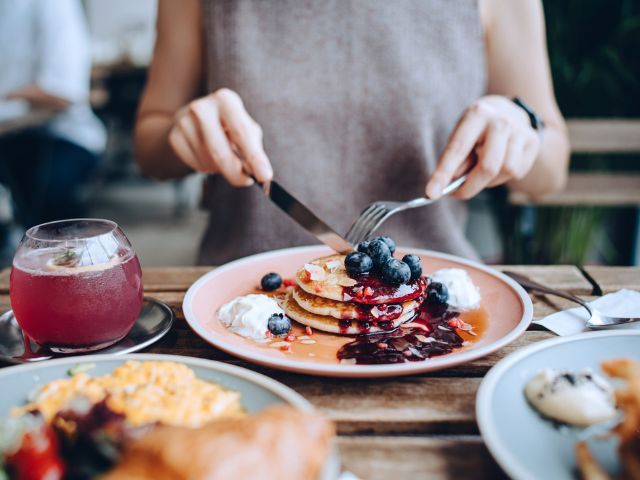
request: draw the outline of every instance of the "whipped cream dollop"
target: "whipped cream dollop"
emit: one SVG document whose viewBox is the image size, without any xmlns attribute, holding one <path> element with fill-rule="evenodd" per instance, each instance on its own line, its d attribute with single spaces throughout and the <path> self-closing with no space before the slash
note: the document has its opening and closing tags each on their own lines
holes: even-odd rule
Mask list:
<svg viewBox="0 0 640 480">
<path fill-rule="evenodd" d="M 478 308 L 480 305 L 481 297 L 478 287 L 474 285 L 469 275 L 465 270 L 457 268 L 445 268 L 437 271 L 429 275 L 430 281 L 441 283 L 447 288 L 449 297 L 448 304 L 455 309 L 462 310 L 470 310 Z"/>
<path fill-rule="evenodd" d="M 614 394 L 611 385 L 603 378 L 595 374 L 589 369 L 584 369 L 577 373 L 544 369 L 534 376 L 527 384 L 525 388 L 525 395 L 530 404 L 545 417 L 567 424 L 584 427 L 612 419 L 616 414 Z"/>
<path fill-rule="evenodd" d="M 231 331 L 242 336 L 255 339 L 263 339 L 267 337 L 268 325 L 269 318 L 274 314 L 285 314 L 276 301 L 272 298 L 266 295 L 260 294 L 251 294 L 237 297 L 220 307 L 217 313 L 218 319 Z"/>
</svg>

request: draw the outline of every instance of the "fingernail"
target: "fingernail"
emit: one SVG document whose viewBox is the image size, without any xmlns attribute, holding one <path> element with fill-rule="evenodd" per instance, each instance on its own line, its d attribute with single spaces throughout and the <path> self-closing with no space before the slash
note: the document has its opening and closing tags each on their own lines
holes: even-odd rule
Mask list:
<svg viewBox="0 0 640 480">
<path fill-rule="evenodd" d="M 270 165 L 261 165 L 259 168 L 260 178 L 264 180 L 262 181 L 266 181 L 270 180 L 273 176 L 273 171 Z"/>
<path fill-rule="evenodd" d="M 442 184 L 438 181 L 434 180 L 428 183 L 426 191 L 428 197 L 434 199 L 438 198 L 441 196 L 443 188 Z"/>
</svg>

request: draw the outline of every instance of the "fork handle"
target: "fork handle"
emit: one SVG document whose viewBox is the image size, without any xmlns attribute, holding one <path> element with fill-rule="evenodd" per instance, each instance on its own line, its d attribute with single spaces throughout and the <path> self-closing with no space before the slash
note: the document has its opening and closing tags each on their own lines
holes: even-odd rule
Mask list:
<svg viewBox="0 0 640 480">
<path fill-rule="evenodd" d="M 529 291 L 535 291 L 560 297 L 574 302 L 580 305 L 592 313 L 591 309 L 585 301 L 578 297 L 566 292 L 550 288 L 536 282 L 527 277 L 511 271 L 503 271 L 504 274 L 510 277 L 520 284 L 523 287 Z"/>
<path fill-rule="evenodd" d="M 455 191 L 462 186 L 462 184 L 467 180 L 467 175 L 465 174 L 453 181 L 443 189 L 441 197 L 443 197 Z M 405 203 L 403 210 L 407 209 L 420 207 L 428 205 L 432 203 L 436 200 L 425 197 L 419 197 Z"/>
</svg>

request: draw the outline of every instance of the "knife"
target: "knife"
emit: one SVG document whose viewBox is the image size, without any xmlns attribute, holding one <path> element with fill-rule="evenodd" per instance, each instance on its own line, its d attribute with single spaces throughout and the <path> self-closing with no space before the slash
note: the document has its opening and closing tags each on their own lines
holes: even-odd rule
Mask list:
<svg viewBox="0 0 640 480">
<path fill-rule="evenodd" d="M 288 215 L 323 243 L 339 253 L 345 254 L 354 250 L 354 247 L 318 217 L 308 208 L 288 192 L 278 183 L 274 179 L 269 182 L 261 183 L 255 182 L 271 200 L 275 204 Z"/>
</svg>

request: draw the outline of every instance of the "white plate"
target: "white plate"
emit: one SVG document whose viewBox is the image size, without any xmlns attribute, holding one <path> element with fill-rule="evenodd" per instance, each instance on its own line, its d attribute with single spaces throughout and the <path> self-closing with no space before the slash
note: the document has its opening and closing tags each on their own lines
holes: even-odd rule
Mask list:
<svg viewBox="0 0 640 480">
<path fill-rule="evenodd" d="M 236 366 L 214 361 L 183 356 L 152 354 L 127 354 L 115 356 L 108 354 L 62 358 L 0 369 L 0 384 L 2 391 L 0 398 L 0 418 L 10 415 L 11 409 L 26 403 L 30 393 L 43 384 L 61 378 L 67 378 L 69 368 L 79 364 L 96 364 L 88 373 L 92 375 L 101 375 L 108 374 L 128 360 L 147 361 L 168 361 L 181 363 L 191 368 L 198 378 L 216 383 L 227 389 L 238 391 L 241 395 L 241 402 L 248 413 L 255 413 L 269 406 L 280 404 L 286 404 L 303 411 L 313 411 L 311 404 L 299 394 L 288 387 L 264 375 Z M 334 480 L 339 474 L 339 459 L 335 448 L 326 463 L 321 478 L 325 480 Z"/>
<path fill-rule="evenodd" d="M 446 355 L 436 357 L 423 361 L 381 365 L 352 365 L 340 364 L 336 358 L 337 347 L 351 339 L 344 336 L 317 333 L 314 337 L 318 342 L 314 345 L 296 346 L 292 355 L 273 348 L 269 348 L 230 332 L 217 320 L 216 313 L 221 305 L 237 296 L 246 294 L 253 290 L 264 274 L 273 271 L 280 273 L 285 278 L 293 278 L 296 271 L 305 263 L 333 252 L 325 246 L 312 246 L 278 250 L 248 257 L 228 263 L 204 275 L 189 288 L 183 302 L 183 312 L 190 327 L 200 336 L 215 347 L 248 361 L 273 368 L 308 374 L 343 377 L 378 377 L 414 374 L 446 368 L 475 360 L 491 353 L 513 341 L 527 329 L 532 317 L 532 305 L 529 296 L 515 281 L 495 270 L 475 262 L 449 255 L 418 249 L 399 249 L 404 253 L 410 251 L 421 257 L 425 274 L 441 268 L 465 268 L 482 294 L 482 306 L 488 314 L 488 327 L 484 335 L 475 343 Z"/>
<path fill-rule="evenodd" d="M 535 412 L 526 401 L 524 387 L 530 378 L 544 368 L 579 370 L 588 367 L 601 375 L 600 363 L 605 360 L 627 357 L 640 361 L 640 331 L 617 331 L 591 332 L 568 337 L 559 337 L 537 343 L 514 352 L 497 363 L 484 378 L 478 391 L 476 405 L 476 416 L 481 434 L 488 448 L 496 460 L 508 475 L 519 480 L 553 479 L 558 480 L 575 480 L 575 445 L 577 441 L 574 429 L 558 429 Z M 601 463 L 613 473 L 618 466 L 615 438 L 608 441 L 589 442 L 592 451 Z"/>
</svg>

